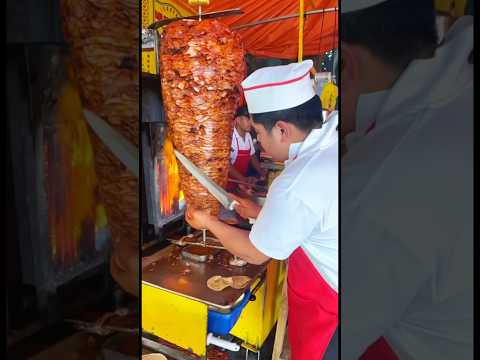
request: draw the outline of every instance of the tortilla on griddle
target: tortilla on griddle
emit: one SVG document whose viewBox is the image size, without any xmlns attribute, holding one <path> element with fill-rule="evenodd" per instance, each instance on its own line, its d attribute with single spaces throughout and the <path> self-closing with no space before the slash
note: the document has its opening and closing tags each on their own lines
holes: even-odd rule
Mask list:
<svg viewBox="0 0 480 360">
<path fill-rule="evenodd" d="M 232 285 L 234 283 L 233 282 L 232 278 L 225 278 L 219 275 L 217 275 L 212 277 L 207 280 L 207 287 L 210 289 L 214 291 L 221 291 L 227 287 Z"/>
<path fill-rule="evenodd" d="M 251 278 L 247 276 L 233 276 L 232 279 L 232 283 L 231 287 L 237 289 L 241 289 L 246 287 L 249 282 L 250 282 Z"/>
</svg>

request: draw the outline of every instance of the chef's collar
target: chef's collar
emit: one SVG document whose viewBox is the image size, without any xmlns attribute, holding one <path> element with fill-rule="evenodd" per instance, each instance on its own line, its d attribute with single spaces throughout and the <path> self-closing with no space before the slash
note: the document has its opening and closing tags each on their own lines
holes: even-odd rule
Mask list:
<svg viewBox="0 0 480 360">
<path fill-rule="evenodd" d="M 390 89 L 384 90 L 360 95 L 357 104 L 355 120 L 355 130 L 351 133 L 345 136 L 345 141 L 347 148 L 351 147 L 353 143 L 354 143 L 365 135 L 368 130 L 377 119 L 378 114 L 389 93 Z"/>
<path fill-rule="evenodd" d="M 365 94 L 360 95 L 357 104 L 355 126 L 355 132 L 358 132 L 362 134 L 365 134 L 373 122 L 375 122 L 377 118 L 378 113 L 386 98 L 390 90 L 381 91 Z"/>
<path fill-rule="evenodd" d="M 379 118 L 393 120 L 398 113 L 405 110 L 412 111 L 427 107 L 447 101 L 457 95 L 460 88 L 470 86 L 473 80 L 472 75 L 472 67 L 467 67 L 469 57 L 473 48 L 473 16 L 463 16 L 455 22 L 445 35 L 443 45 L 437 48 L 433 58 L 413 60 L 395 83 L 378 116 Z"/>
<path fill-rule="evenodd" d="M 459 87 L 469 86 L 473 80 L 471 76 L 472 71 L 465 67 L 473 47 L 473 17 L 465 16 L 457 20 L 445 35 L 443 45 L 437 48 L 434 58 L 427 59 L 419 59 L 412 61 L 407 68 L 396 81 L 392 88 L 386 91 L 367 94 L 360 96 L 357 104 L 356 121 L 356 131 L 345 136 L 345 145 L 348 150 L 364 135 L 372 121 L 376 121 L 378 127 L 380 121 L 384 127 L 388 121 L 397 121 L 401 113 L 406 111 L 410 112 L 430 106 L 436 103 L 441 103 L 455 96 Z"/>
<path fill-rule="evenodd" d="M 292 143 L 289 148 L 289 158 L 285 161 L 285 165 L 287 165 L 297 158 L 301 154 L 303 154 L 313 149 L 313 150 L 317 151 L 328 147 L 336 141 L 338 140 L 338 133 L 337 129 L 338 121 L 338 113 L 334 113 L 329 116 L 328 119 L 321 128 L 312 130 L 302 142 Z"/>
</svg>

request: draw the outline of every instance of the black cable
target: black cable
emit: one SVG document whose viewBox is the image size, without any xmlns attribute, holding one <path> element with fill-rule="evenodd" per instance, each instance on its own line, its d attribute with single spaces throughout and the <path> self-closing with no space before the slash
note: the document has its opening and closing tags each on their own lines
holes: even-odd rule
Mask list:
<svg viewBox="0 0 480 360">
<path fill-rule="evenodd" d="M 323 30 L 324 21 L 325 13 L 322 13 L 322 20 L 320 32 L 319 50 L 320 54 L 321 52 L 321 46 Z"/>
</svg>

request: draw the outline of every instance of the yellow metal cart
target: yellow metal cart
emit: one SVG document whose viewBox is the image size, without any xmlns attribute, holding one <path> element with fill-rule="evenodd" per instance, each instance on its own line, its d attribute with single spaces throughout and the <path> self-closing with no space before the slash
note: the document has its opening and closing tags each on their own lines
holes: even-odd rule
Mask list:
<svg viewBox="0 0 480 360">
<path fill-rule="evenodd" d="M 180 249 L 173 244 L 155 254 L 156 261 L 142 269 L 142 328 L 144 332 L 149 333 L 202 357 L 206 356 L 209 316 L 223 313 L 228 317 L 240 303 L 247 301 L 238 319 L 229 333 L 239 339 L 243 347 L 251 351 L 258 352 L 272 329 L 277 319 L 281 299 L 280 297 L 285 274 L 284 263 L 272 260 L 263 266 L 250 265 L 240 268 L 229 266 L 226 260 L 230 255 L 223 249 L 211 261 L 204 263 L 194 263 L 180 255 Z M 206 280 L 214 274 L 221 274 L 225 276 L 238 275 L 247 275 L 251 277 L 249 288 L 254 292 L 229 288 L 218 292 L 207 289 Z"/>
</svg>

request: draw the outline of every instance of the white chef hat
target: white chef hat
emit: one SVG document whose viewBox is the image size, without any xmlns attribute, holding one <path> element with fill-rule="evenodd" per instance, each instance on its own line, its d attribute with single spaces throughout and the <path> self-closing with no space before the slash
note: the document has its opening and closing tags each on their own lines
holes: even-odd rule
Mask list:
<svg viewBox="0 0 480 360">
<path fill-rule="evenodd" d="M 313 65 L 313 60 L 306 60 L 300 63 L 293 63 L 286 65 L 266 67 L 256 70 L 245 79 L 242 83 L 244 94 L 248 109 L 251 114 L 283 110 L 293 108 L 306 102 L 312 98 L 315 94 L 310 75 L 310 70 Z"/>
<path fill-rule="evenodd" d="M 389 0 L 342 0 L 341 5 L 341 12 L 343 13 L 354 12 L 352 11 L 362 10 L 382 3 L 387 1 Z"/>
</svg>

